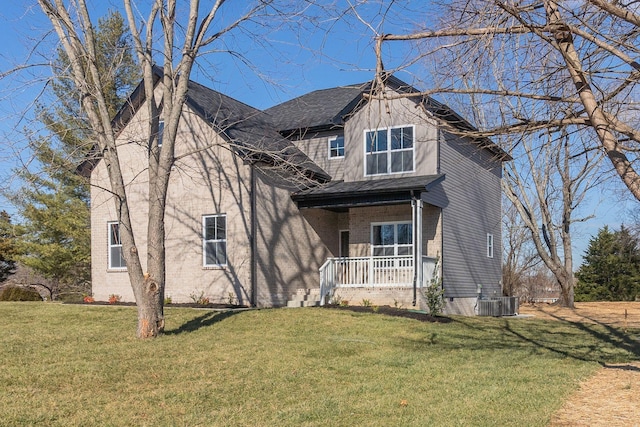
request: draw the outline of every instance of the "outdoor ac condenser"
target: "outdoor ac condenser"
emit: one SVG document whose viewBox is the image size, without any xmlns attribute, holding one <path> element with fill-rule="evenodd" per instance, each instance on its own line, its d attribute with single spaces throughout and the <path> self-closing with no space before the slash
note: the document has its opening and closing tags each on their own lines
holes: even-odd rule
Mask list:
<svg viewBox="0 0 640 427">
<path fill-rule="evenodd" d="M 484 299 L 478 300 L 478 316 L 491 316 L 498 317 L 502 315 L 502 302 L 497 299 Z"/>
<path fill-rule="evenodd" d="M 503 316 L 512 316 L 517 314 L 519 306 L 519 302 L 518 297 L 496 297 L 488 299 L 478 299 L 478 316 L 492 316 L 496 317 Z"/>
</svg>

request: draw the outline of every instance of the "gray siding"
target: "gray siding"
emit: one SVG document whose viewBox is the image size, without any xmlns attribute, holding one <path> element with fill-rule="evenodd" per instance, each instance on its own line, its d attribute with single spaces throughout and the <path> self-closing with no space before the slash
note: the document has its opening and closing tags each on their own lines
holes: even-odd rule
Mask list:
<svg viewBox="0 0 640 427">
<path fill-rule="evenodd" d="M 483 295 L 501 295 L 501 265 L 501 161 L 488 151 L 466 140 L 441 131 L 440 140 L 440 167 L 445 176 L 441 189 L 436 189 L 431 196 L 434 203 L 442 207 L 443 245 L 443 282 L 446 297 L 473 297 L 477 295 L 477 284 L 483 285 Z M 494 258 L 487 257 L 487 233 L 494 235 Z"/>
<path fill-rule="evenodd" d="M 312 160 L 316 164 L 332 177 L 333 180 L 339 180 L 343 179 L 345 157 L 337 158 L 329 158 L 329 138 L 344 135 L 343 129 L 337 129 L 334 131 L 330 131 L 318 133 L 307 133 L 302 135 L 297 139 L 291 141 Z"/>
</svg>

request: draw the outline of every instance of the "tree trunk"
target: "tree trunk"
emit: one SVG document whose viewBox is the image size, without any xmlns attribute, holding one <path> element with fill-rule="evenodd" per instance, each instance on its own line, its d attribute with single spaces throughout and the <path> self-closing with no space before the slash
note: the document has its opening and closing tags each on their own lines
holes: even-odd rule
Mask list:
<svg viewBox="0 0 640 427">
<path fill-rule="evenodd" d="M 159 317 L 158 314 L 162 309 L 162 304 L 160 301 L 160 287 L 157 282 L 147 275 L 146 275 L 139 287 L 136 297 L 136 302 L 138 310 L 138 319 L 137 338 L 149 338 L 158 336 L 164 327 L 164 317 Z M 160 309 L 158 306 L 160 303 Z"/>
<path fill-rule="evenodd" d="M 627 157 L 622 150 L 602 109 L 597 100 L 585 73 L 578 52 L 575 47 L 571 33 L 563 30 L 559 30 L 554 33 L 557 49 L 564 58 L 567 70 L 571 77 L 583 106 L 607 156 L 623 182 L 636 199 L 640 201 L 640 177 Z M 556 2 L 548 0 L 545 4 L 549 24 L 562 28 L 565 24 L 560 15 L 560 11 Z"/>
<path fill-rule="evenodd" d="M 563 283 L 558 282 L 560 286 L 561 292 L 557 304 L 563 307 L 571 308 L 571 309 L 575 308 L 574 301 L 574 278 L 570 278 Z"/>
</svg>

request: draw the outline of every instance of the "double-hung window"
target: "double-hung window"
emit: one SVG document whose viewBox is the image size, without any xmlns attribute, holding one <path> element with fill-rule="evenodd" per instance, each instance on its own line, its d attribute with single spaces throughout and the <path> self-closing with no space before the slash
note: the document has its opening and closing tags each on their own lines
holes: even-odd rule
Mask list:
<svg viewBox="0 0 640 427">
<path fill-rule="evenodd" d="M 365 149 L 366 175 L 373 175 L 410 172 L 414 170 L 414 126 L 403 126 L 377 130 L 365 131 Z"/>
<path fill-rule="evenodd" d="M 109 269 L 125 269 L 126 266 L 122 251 L 122 242 L 120 236 L 119 222 L 108 222 L 108 265 Z"/>
<path fill-rule="evenodd" d="M 163 142 L 163 138 L 164 128 L 165 123 L 164 120 L 160 120 L 158 124 L 158 136 L 157 140 L 158 144 L 158 147 L 161 147 Z"/>
<path fill-rule="evenodd" d="M 227 264 L 226 247 L 226 215 L 221 214 L 219 215 L 211 215 L 203 216 L 203 266 L 208 267 L 223 266 Z"/>
<path fill-rule="evenodd" d="M 398 223 L 384 223 L 372 224 L 371 229 L 372 235 L 371 239 L 373 256 L 392 256 L 413 255 L 413 241 L 412 226 L 411 222 L 400 222 Z"/>
<path fill-rule="evenodd" d="M 344 156 L 344 136 L 336 136 L 328 139 L 329 147 L 329 159 L 341 158 L 345 157 Z"/>
</svg>

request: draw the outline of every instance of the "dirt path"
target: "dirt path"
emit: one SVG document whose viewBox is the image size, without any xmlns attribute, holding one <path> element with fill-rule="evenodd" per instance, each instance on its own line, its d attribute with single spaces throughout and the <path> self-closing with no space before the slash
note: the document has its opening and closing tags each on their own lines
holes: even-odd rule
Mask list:
<svg viewBox="0 0 640 427">
<path fill-rule="evenodd" d="M 551 419 L 550 427 L 567 427 L 622 426 L 640 427 L 640 361 L 627 364 L 615 365 L 606 365 L 593 376 L 582 383 L 580 388 Z M 577 303 L 575 311 L 548 305 L 529 306 L 525 305 L 520 308 L 520 314 L 530 314 L 540 318 L 605 324 L 637 331 L 640 327 L 640 302 L 624 303 Z"/>
</svg>

